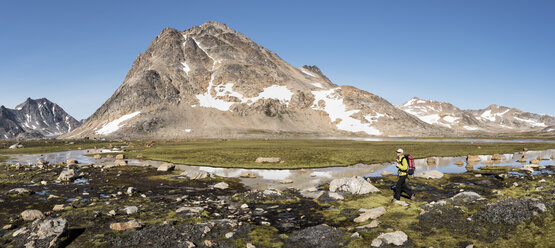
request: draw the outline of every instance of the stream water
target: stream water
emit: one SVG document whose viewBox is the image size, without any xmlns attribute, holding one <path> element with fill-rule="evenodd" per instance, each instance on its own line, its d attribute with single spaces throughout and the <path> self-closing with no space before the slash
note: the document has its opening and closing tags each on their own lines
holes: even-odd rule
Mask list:
<svg viewBox="0 0 555 248">
<path fill-rule="evenodd" d="M 247 186 L 258 189 L 277 188 L 296 188 L 301 190 L 325 183 L 337 178 L 357 176 L 372 177 L 380 177 L 383 170 L 397 174 L 396 165 L 392 162 L 379 164 L 357 164 L 346 167 L 335 167 L 287 170 L 261 169 L 221 168 L 202 166 L 176 165 L 176 170 L 191 171 L 206 171 L 218 176 L 237 178 L 243 173 L 250 173 L 256 175 L 256 178 L 241 178 L 242 182 Z M 114 158 L 104 158 L 95 161 L 91 156 L 86 156 L 87 153 L 111 153 L 116 151 L 106 150 L 76 150 L 63 152 L 40 154 L 10 155 L 7 163 L 36 164 L 39 158 L 55 164 L 64 162 L 71 158 L 77 159 L 80 164 L 94 163 L 99 164 L 109 164 L 114 162 Z M 436 164 L 428 164 L 426 159 L 415 159 L 416 173 L 428 170 L 437 170 L 444 173 L 458 173 L 477 169 L 486 165 L 485 161 L 491 160 L 491 155 L 480 155 L 481 162 L 469 165 L 465 161 L 465 157 L 436 157 Z M 547 159 L 539 162 L 540 166 L 555 165 L 555 160 L 549 160 L 555 153 L 555 149 L 541 151 L 527 151 L 526 155 L 528 159 L 526 163 L 516 162 L 523 156 L 519 153 L 509 154 L 503 154 L 504 159 L 496 162 L 492 166 L 507 166 L 520 167 L 525 164 L 529 164 L 531 160 L 540 156 Z M 142 166 L 147 165 L 156 167 L 165 162 L 135 159 L 127 159 L 129 165 Z M 294 182 L 290 184 L 280 184 L 280 180 L 290 179 Z M 459 161 L 463 161 L 464 165 L 455 165 Z"/>
</svg>

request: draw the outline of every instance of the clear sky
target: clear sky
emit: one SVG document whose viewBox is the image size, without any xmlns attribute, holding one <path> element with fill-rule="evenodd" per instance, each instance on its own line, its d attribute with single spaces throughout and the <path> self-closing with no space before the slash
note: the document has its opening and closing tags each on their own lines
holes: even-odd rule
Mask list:
<svg viewBox="0 0 555 248">
<path fill-rule="evenodd" d="M 222 22 L 277 54 L 294 66 L 317 65 L 336 84 L 354 86 L 378 95 L 395 104 L 402 104 L 413 96 L 449 102 L 463 109 L 479 109 L 495 104 L 518 108 L 525 111 L 555 115 L 555 1 L 467 0 L 461 1 L 249 1 L 45 1 L 20 0 L 0 2 L 0 104 L 12 109 L 28 97 L 37 98 L 45 97 L 57 103 L 78 119 L 87 118 L 119 87 L 137 55 L 143 51 L 163 28 L 168 27 L 184 30 L 211 20 Z"/>
</svg>

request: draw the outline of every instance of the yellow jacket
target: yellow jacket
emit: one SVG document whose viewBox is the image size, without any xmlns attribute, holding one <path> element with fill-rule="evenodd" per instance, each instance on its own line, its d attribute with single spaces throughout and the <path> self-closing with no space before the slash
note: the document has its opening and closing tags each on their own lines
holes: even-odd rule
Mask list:
<svg viewBox="0 0 555 248">
<path fill-rule="evenodd" d="M 407 175 L 408 166 L 408 162 L 407 159 L 403 159 L 404 157 L 404 155 L 397 157 L 397 163 L 396 167 L 398 168 L 398 174 L 399 176 L 403 176 Z"/>
</svg>

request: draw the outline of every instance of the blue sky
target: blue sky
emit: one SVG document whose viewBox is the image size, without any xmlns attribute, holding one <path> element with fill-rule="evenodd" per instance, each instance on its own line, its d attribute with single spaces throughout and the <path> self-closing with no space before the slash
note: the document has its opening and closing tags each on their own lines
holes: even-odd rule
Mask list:
<svg viewBox="0 0 555 248">
<path fill-rule="evenodd" d="M 88 117 L 119 87 L 137 55 L 142 52 L 163 28 L 168 27 L 184 30 L 211 20 L 222 22 L 272 51 L 294 66 L 317 65 L 336 84 L 354 86 L 378 95 L 395 104 L 401 104 L 414 96 L 449 102 L 463 109 L 480 109 L 495 104 L 518 108 L 525 111 L 555 115 L 555 1 L 493 1 L 487 0 L 447 1 L 100 1 L 1 1 L 0 6 L 1 37 L 0 42 L 0 104 L 12 108 L 29 97 L 35 98 L 46 97 L 62 106 L 66 111 L 79 119 Z"/>
</svg>

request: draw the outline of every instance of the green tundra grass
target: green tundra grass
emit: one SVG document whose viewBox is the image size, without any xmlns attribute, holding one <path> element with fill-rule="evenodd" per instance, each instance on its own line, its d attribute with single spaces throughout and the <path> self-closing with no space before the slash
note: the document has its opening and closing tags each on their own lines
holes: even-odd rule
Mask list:
<svg viewBox="0 0 555 248">
<path fill-rule="evenodd" d="M 289 169 L 341 166 L 347 166 L 359 163 L 364 163 L 368 164 L 394 161 L 395 149 L 402 148 L 417 158 L 424 158 L 432 156 L 451 156 L 484 155 L 498 153 L 512 153 L 521 151 L 525 148 L 532 150 L 543 150 L 555 148 L 555 144 L 543 143 L 478 143 L 446 142 L 411 142 L 389 141 L 377 142 L 342 140 L 200 140 L 202 141 L 159 142 L 150 147 L 139 145 L 127 148 L 126 156 L 133 158 L 140 154 L 146 159 L 164 161 L 180 164 L 221 167 Z M 283 163 L 256 163 L 255 160 L 259 157 L 280 157 Z"/>
</svg>

